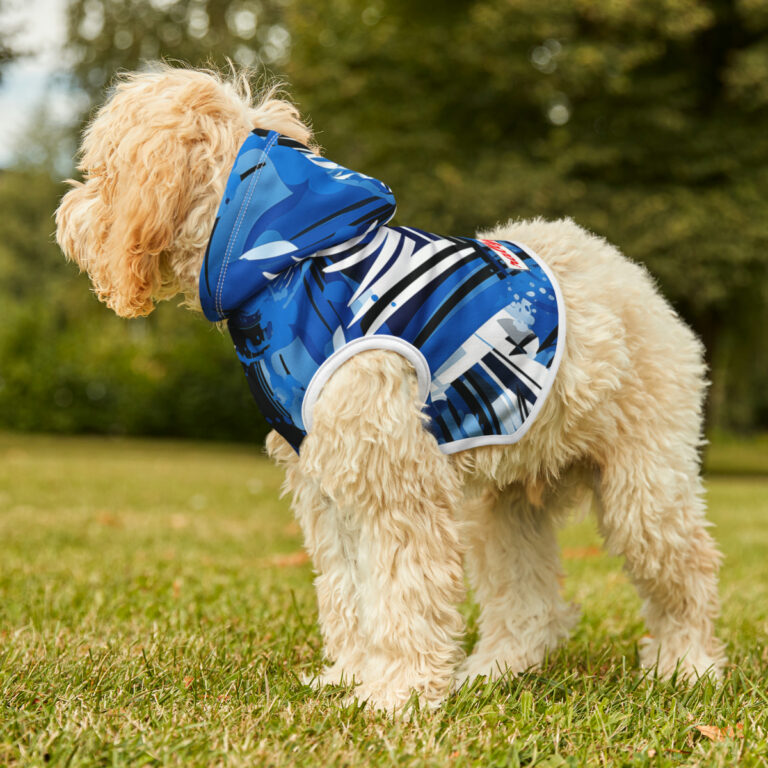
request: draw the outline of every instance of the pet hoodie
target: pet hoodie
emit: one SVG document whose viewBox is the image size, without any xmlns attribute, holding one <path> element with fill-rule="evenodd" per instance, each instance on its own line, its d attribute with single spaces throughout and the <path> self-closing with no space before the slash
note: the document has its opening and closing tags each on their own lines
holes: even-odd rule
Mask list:
<svg viewBox="0 0 768 768">
<path fill-rule="evenodd" d="M 363 350 L 384 349 L 399 353 L 414 365 L 429 427 L 445 454 L 476 446 L 517 442 L 532 424 L 552 385 L 564 346 L 564 311 L 560 291 L 549 269 L 523 244 L 436 235 L 409 227 L 387 227 L 396 207 L 391 190 L 378 180 L 347 169 L 317 155 L 298 142 L 277 133 L 255 129 L 241 146 L 225 188 L 200 274 L 200 297 L 203 310 L 209 321 L 226 321 L 253 395 L 265 419 L 297 450 L 311 426 L 313 406 L 333 371 Z"/>
</svg>

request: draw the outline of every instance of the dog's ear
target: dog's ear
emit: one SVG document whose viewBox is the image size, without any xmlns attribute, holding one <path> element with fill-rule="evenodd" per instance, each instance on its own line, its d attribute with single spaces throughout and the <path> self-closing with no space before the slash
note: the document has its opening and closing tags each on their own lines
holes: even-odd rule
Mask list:
<svg viewBox="0 0 768 768">
<path fill-rule="evenodd" d="M 120 144 L 109 170 L 101 179 L 100 193 L 107 208 L 115 213 L 103 244 L 104 271 L 100 282 L 93 281 L 98 296 L 119 315 L 127 317 L 146 315 L 154 308 L 153 297 L 162 298 L 167 289 L 162 262 L 174 243 L 174 237 L 189 209 L 189 197 L 195 182 L 191 174 L 188 142 L 169 127 L 155 126 L 132 136 L 130 131 Z"/>
<path fill-rule="evenodd" d="M 72 182 L 73 188 L 63 198 L 56 215 L 58 241 L 67 256 L 88 272 L 96 295 L 120 316 L 133 317 L 149 314 L 154 307 L 153 299 L 167 298 L 179 291 L 169 252 L 181 230 L 185 228 L 197 198 L 211 195 L 210 178 L 217 170 L 208 140 L 180 106 L 168 103 L 166 110 L 153 108 L 152 96 L 123 86 L 97 115 L 85 132 L 80 166 L 85 182 Z M 200 232 L 198 246 L 203 247 L 207 233 Z M 199 220 L 196 227 L 201 230 L 205 227 Z"/>
<path fill-rule="evenodd" d="M 124 318 L 146 315 L 154 309 L 154 301 L 193 290 L 227 170 L 247 130 L 246 109 L 233 90 L 208 73 L 162 66 L 157 71 L 128 74 L 119 78 L 113 93 L 84 132 L 80 166 L 85 184 L 76 184 L 64 198 L 57 214 L 57 237 L 65 253 L 89 273 L 97 297 Z"/>
<path fill-rule="evenodd" d="M 273 88 L 254 106 L 245 75 L 227 82 L 214 73 L 160 65 L 153 71 L 126 74 L 118 78 L 112 96 L 98 112 L 84 133 L 80 166 L 85 183 L 74 182 L 57 211 L 57 238 L 67 256 L 88 272 L 98 298 L 123 317 L 146 315 L 154 309 L 154 302 L 184 292 L 191 307 L 195 305 L 197 276 L 229 169 L 243 140 L 254 126 L 276 130 L 309 145 L 313 136 L 292 104 L 276 97 Z"/>
<path fill-rule="evenodd" d="M 203 251 L 210 232 L 210 220 L 223 189 L 219 188 L 244 137 L 242 128 L 234 131 L 224 127 L 237 125 L 242 103 L 227 98 L 236 89 L 209 77 L 180 91 L 162 119 L 151 131 L 137 126 L 136 135 L 129 131 L 121 142 L 113 175 L 105 180 L 103 192 L 111 206 L 121 213 L 115 219 L 105 245 L 106 250 L 119 268 L 112 270 L 113 288 L 103 299 L 118 314 L 130 317 L 147 314 L 154 308 L 153 299 L 175 294 L 167 252 L 173 247 L 173 257 L 178 267 L 180 249 Z M 308 145 L 312 145 L 312 133 L 302 120 L 294 105 L 268 92 L 251 112 L 251 125 L 275 130 Z"/>
</svg>

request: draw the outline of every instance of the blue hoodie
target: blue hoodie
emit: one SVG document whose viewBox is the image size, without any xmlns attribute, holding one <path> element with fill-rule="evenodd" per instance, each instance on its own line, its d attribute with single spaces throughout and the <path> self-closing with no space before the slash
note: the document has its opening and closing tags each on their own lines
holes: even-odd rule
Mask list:
<svg viewBox="0 0 768 768">
<path fill-rule="evenodd" d="M 226 185 L 200 275 L 200 295 L 203 311 L 210 321 L 226 321 L 254 397 L 266 420 L 297 450 L 311 426 L 312 408 L 333 371 L 356 353 L 370 348 L 397 351 L 414 365 L 430 429 L 445 454 L 476 446 L 517 442 L 530 427 L 552 385 L 564 346 L 564 312 L 559 288 L 547 267 L 523 244 L 434 235 L 414 228 L 386 226 L 396 210 L 393 194 L 383 182 L 339 166 L 283 135 L 255 129 L 241 147 Z"/>
</svg>

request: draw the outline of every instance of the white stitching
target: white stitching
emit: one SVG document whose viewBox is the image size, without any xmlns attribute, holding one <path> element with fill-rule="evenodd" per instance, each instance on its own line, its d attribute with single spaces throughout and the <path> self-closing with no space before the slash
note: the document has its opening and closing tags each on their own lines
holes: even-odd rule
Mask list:
<svg viewBox="0 0 768 768">
<path fill-rule="evenodd" d="M 239 211 L 236 221 L 235 228 L 230 236 L 225 253 L 224 261 L 219 276 L 215 298 L 216 308 L 220 315 L 225 316 L 222 304 L 223 285 L 232 251 L 234 244 L 244 219 L 247 208 L 255 188 L 266 164 L 266 162 L 259 170 L 257 174 L 252 177 L 248 191 Z M 277 139 L 279 135 L 275 133 L 272 139 L 268 142 L 263 151 L 266 157 Z"/>
<path fill-rule="evenodd" d="M 420 349 L 404 339 L 386 334 L 372 334 L 354 338 L 335 351 L 318 367 L 307 386 L 302 401 L 301 414 L 302 423 L 306 432 L 310 432 L 312 420 L 312 410 L 323 389 L 334 372 L 354 355 L 364 351 L 375 349 L 389 350 L 399 354 L 411 363 L 416 371 L 420 397 L 425 405 L 429 401 L 432 377 L 429 365 Z"/>
</svg>

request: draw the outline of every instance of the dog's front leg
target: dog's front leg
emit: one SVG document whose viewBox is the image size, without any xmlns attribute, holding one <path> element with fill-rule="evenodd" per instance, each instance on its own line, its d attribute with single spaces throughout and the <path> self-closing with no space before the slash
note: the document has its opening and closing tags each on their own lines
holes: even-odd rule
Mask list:
<svg viewBox="0 0 768 768">
<path fill-rule="evenodd" d="M 267 438 L 267 451 L 271 458 L 286 471 L 284 490 L 292 495 L 292 508 L 304 536 L 305 546 L 311 558 L 316 573 L 315 586 L 317 591 L 319 622 L 324 645 L 324 654 L 329 663 L 320 674 L 308 676 L 308 681 L 315 686 L 359 681 L 364 659 L 364 644 L 361 640 L 356 614 L 358 577 L 356 556 L 357 534 L 350 512 L 342 509 L 321 490 L 319 479 L 311 474 L 303 472 L 299 458 L 288 442 L 273 430 Z"/>
<path fill-rule="evenodd" d="M 327 499 L 325 508 L 312 514 L 318 525 L 308 527 L 316 560 L 321 622 L 330 657 L 343 652 L 352 665 L 344 677 L 355 677 L 357 698 L 381 709 L 396 710 L 406 704 L 414 691 L 425 704 L 437 705 L 450 689 L 455 668 L 461 658 L 459 639 L 464 625 L 457 608 L 464 591 L 459 534 L 453 512 L 458 496 L 458 482 L 454 470 L 423 425 L 415 378 L 410 365 L 396 353 L 373 351 L 360 353 L 333 375 L 314 408 L 312 430 L 302 445 L 299 466 L 303 475 L 317 484 L 317 498 Z M 329 571 L 324 570 L 323 553 L 337 552 Z M 336 640 L 342 635 L 349 641 L 346 648 Z M 343 577 L 336 566 L 343 561 L 346 571 Z"/>
</svg>

